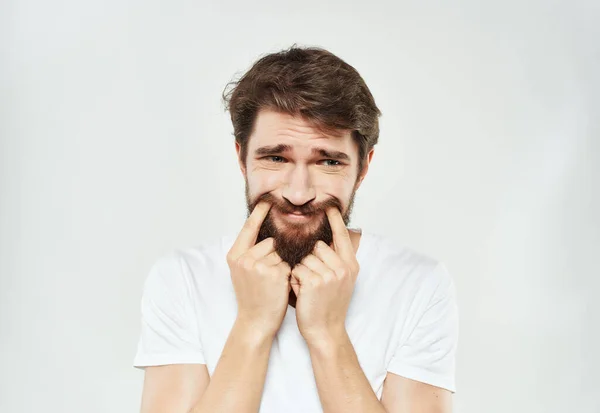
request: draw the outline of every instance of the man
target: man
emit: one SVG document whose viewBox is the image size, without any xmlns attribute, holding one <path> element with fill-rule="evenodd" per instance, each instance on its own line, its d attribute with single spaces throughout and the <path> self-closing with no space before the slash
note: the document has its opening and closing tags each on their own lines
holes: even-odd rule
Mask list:
<svg viewBox="0 0 600 413">
<path fill-rule="evenodd" d="M 381 114 L 360 74 L 351 66 L 324 49 L 295 47 L 260 58 L 224 97 L 231 115 L 240 168 L 246 182 L 246 194 L 249 218 L 239 233 L 199 247 L 176 250 L 158 260 L 149 273 L 142 300 L 142 330 L 134 366 L 146 369 L 141 407 L 144 413 L 170 412 L 355 413 L 449 413 L 454 389 L 454 361 L 457 339 L 457 314 L 453 282 L 443 264 L 396 244 L 390 238 L 348 227 L 355 192 L 367 174 L 379 133 L 378 118 Z"/>
</svg>

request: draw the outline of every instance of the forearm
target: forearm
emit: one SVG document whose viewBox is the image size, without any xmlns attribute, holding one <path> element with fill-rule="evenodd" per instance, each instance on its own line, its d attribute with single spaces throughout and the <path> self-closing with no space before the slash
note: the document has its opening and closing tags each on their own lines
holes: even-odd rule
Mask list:
<svg viewBox="0 0 600 413">
<path fill-rule="evenodd" d="M 313 370 L 321 403 L 324 413 L 386 413 L 385 409 L 373 391 L 368 380 L 361 368 L 351 342 L 345 330 L 336 335 L 324 338 L 308 345 L 311 357 Z"/>
<path fill-rule="evenodd" d="M 257 332 L 237 319 L 228 338 L 209 384 L 198 403 L 189 413 L 255 413 L 259 410 L 273 337 L 264 335 Z"/>
</svg>

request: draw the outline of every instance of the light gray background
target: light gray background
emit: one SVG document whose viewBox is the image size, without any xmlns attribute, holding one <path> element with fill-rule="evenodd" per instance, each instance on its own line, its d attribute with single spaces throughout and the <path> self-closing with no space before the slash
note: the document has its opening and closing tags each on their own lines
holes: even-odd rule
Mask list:
<svg viewBox="0 0 600 413">
<path fill-rule="evenodd" d="M 225 84 L 262 54 L 297 44 L 325 46 L 357 68 L 371 89 L 383 113 L 380 138 L 369 174 L 357 196 L 353 225 L 399 238 L 406 244 L 445 262 L 457 282 L 461 320 L 455 403 L 457 413 L 600 412 L 597 372 L 599 368 L 598 254 L 600 250 L 600 123 L 599 2 L 563 1 L 361 2 L 224 2 L 219 5 L 188 1 L 8 1 L 0 7 L 1 64 L 0 69 L 0 412 L 133 412 L 138 410 L 143 374 L 131 367 L 139 332 L 139 302 L 143 282 L 153 261 L 174 247 L 194 245 L 240 227 L 245 217 L 243 181 L 235 160 L 231 125 L 219 98 Z"/>
</svg>

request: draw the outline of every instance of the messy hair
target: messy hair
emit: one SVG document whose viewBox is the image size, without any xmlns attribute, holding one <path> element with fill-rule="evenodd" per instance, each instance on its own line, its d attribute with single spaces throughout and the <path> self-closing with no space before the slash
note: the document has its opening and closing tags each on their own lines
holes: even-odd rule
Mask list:
<svg viewBox="0 0 600 413">
<path fill-rule="evenodd" d="M 227 84 L 222 95 L 225 107 L 230 113 L 235 139 L 240 145 L 241 160 L 246 164 L 248 140 L 252 132 L 257 114 L 262 109 L 269 109 L 301 117 L 309 122 L 318 130 L 327 135 L 339 136 L 340 132 L 351 131 L 352 136 L 358 147 L 359 158 L 358 171 L 362 171 L 366 157 L 378 140 L 379 132 L 379 123 L 378 118 L 381 114 L 368 87 L 356 69 L 332 53 L 322 48 L 314 47 L 300 47 L 293 45 L 289 49 L 266 55 L 258 59 L 242 77 Z"/>
</svg>

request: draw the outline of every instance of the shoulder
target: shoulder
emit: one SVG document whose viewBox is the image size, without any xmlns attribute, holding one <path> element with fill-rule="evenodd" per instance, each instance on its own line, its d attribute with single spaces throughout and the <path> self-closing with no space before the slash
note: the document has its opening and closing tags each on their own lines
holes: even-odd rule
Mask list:
<svg viewBox="0 0 600 413">
<path fill-rule="evenodd" d="M 363 231 L 361 243 L 365 242 L 362 252 L 363 260 L 368 261 L 378 277 L 383 277 L 391 282 L 395 282 L 401 284 L 404 290 L 410 289 L 414 293 L 418 290 L 426 291 L 431 294 L 440 287 L 446 286 L 452 283 L 452 278 L 444 263 L 431 255 L 405 245 L 398 237 L 379 233 Z"/>
<path fill-rule="evenodd" d="M 185 265 L 189 267 L 200 266 L 207 267 L 212 269 L 226 262 L 226 256 L 232 244 L 234 239 L 231 234 L 226 234 L 220 236 L 211 238 L 203 241 L 193 246 L 181 247 L 172 251 L 181 261 Z"/>
<path fill-rule="evenodd" d="M 150 268 L 148 276 L 145 283 L 146 288 L 172 288 L 175 286 L 189 287 L 189 284 L 193 283 L 200 277 L 208 274 L 212 274 L 222 266 L 225 261 L 226 254 L 230 245 L 231 235 L 223 235 L 202 241 L 192 246 L 185 246 L 175 247 L 163 253 L 156 258 Z"/>
</svg>

